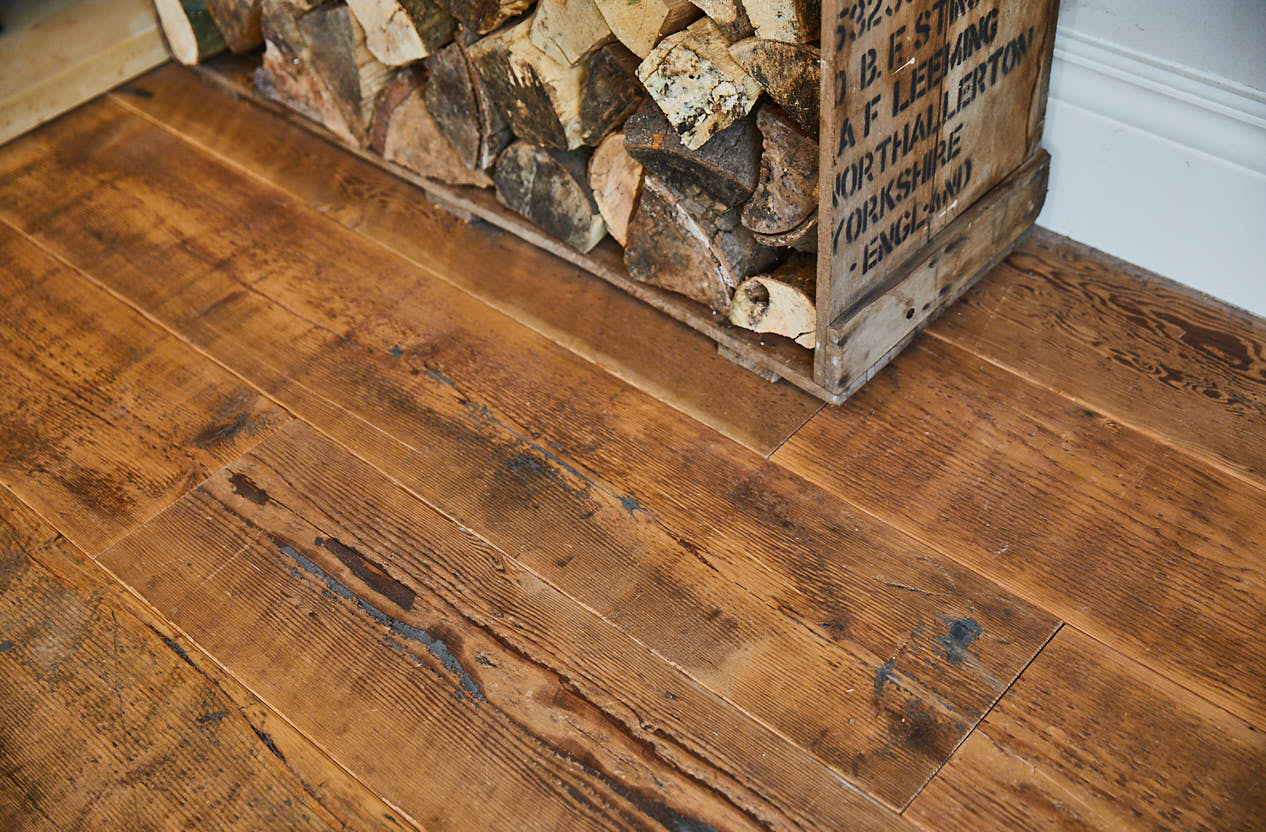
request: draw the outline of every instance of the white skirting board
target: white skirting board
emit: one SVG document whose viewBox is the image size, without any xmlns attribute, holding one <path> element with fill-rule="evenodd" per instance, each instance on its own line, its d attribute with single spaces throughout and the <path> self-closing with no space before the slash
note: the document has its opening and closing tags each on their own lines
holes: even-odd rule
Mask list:
<svg viewBox="0 0 1266 832">
<path fill-rule="evenodd" d="M 1266 93 L 1201 74 L 1062 28 L 1057 35 L 1044 143 L 1053 155 L 1050 193 L 1039 224 L 1266 317 Z"/>
</svg>

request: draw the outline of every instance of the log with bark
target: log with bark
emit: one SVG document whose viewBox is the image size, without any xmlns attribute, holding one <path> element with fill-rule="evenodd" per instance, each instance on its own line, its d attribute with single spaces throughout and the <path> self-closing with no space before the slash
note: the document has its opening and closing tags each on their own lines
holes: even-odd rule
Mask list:
<svg viewBox="0 0 1266 832">
<path fill-rule="evenodd" d="M 540 0 L 534 14 L 530 34 L 531 42 L 555 60 L 567 66 L 574 66 L 587 58 L 599 48 L 615 40 L 614 36 L 597 7 L 595 0 Z"/>
<path fill-rule="evenodd" d="M 624 123 L 625 146 L 631 156 L 642 164 L 650 173 L 671 186 L 684 196 L 704 204 L 714 203 L 713 210 L 722 211 L 743 205 L 751 196 L 759 180 L 761 145 L 755 119 L 749 116 L 738 120 L 696 150 L 688 149 L 653 101 L 647 101 Z"/>
<path fill-rule="evenodd" d="M 733 42 L 752 36 L 754 30 L 741 0 L 692 0 L 690 1 L 715 22 L 728 41 Z"/>
<path fill-rule="evenodd" d="M 519 140 L 507 147 L 498 158 L 493 174 L 497 198 L 502 204 L 523 216 L 543 230 L 581 252 L 588 252 L 606 235 L 606 228 L 589 183 L 587 169 L 589 151 L 567 151 L 541 147 Z"/>
<path fill-rule="evenodd" d="M 793 43 L 804 43 L 818 39 L 820 30 L 821 6 L 820 0 L 744 0 L 744 5 L 757 37 L 764 39 Z"/>
<path fill-rule="evenodd" d="M 448 12 L 458 19 L 466 30 L 475 34 L 484 35 L 492 32 L 503 24 L 527 11 L 532 5 L 532 0 L 437 0 Z"/>
<path fill-rule="evenodd" d="M 365 145 L 378 94 L 390 79 L 390 69 L 374 58 L 367 48 L 364 32 L 345 4 L 327 4 L 305 11 L 284 0 L 264 0 L 262 24 L 266 45 L 263 65 L 256 74 L 256 85 L 260 92 L 318 121 L 345 140 L 360 146 Z"/>
<path fill-rule="evenodd" d="M 818 204 L 818 143 L 815 137 L 804 132 L 780 110 L 771 105 L 763 105 L 757 109 L 756 121 L 762 136 L 762 147 L 759 180 L 753 192 L 742 208 L 741 219 L 744 226 L 761 235 L 785 235 L 799 227 L 816 212 Z"/>
<path fill-rule="evenodd" d="M 816 46 L 755 38 L 749 38 L 730 45 L 730 54 L 773 100 L 781 106 L 805 131 L 816 135 L 819 130 L 819 105 L 821 76 L 820 51 Z"/>
<path fill-rule="evenodd" d="M 466 45 L 459 39 L 426 60 L 428 79 L 425 94 L 425 103 L 429 113 L 465 165 L 472 170 L 483 170 L 492 166 L 501 150 L 514 138 L 499 110 L 492 105 L 484 86 L 469 57 Z"/>
<path fill-rule="evenodd" d="M 364 30 L 368 49 L 379 61 L 388 66 L 400 66 L 427 57 L 452 41 L 457 29 L 457 20 L 433 0 L 347 0 L 347 4 Z"/>
<path fill-rule="evenodd" d="M 644 178 L 642 194 L 629 225 L 624 261 L 633 279 L 686 295 L 722 313 L 728 312 L 735 287 L 746 277 L 763 271 L 777 260 L 777 252 L 759 244 L 750 231 L 739 224 L 736 210 L 720 213 L 692 205 L 668 185 L 649 175 Z"/>
<path fill-rule="evenodd" d="M 182 64 L 194 65 L 224 51 L 227 47 L 225 38 L 202 0 L 155 0 L 155 9 L 172 55 Z"/>
<path fill-rule="evenodd" d="M 261 0 L 205 0 L 207 8 L 222 34 L 229 49 L 235 53 L 245 53 L 260 47 L 262 43 L 261 18 Z"/>
<path fill-rule="evenodd" d="M 427 178 L 455 185 L 493 186 L 491 178 L 481 170 L 471 170 L 439 129 L 427 108 L 425 98 L 427 79 L 425 69 L 420 64 L 401 69 L 381 93 L 369 134 L 370 147 L 385 158 Z"/>
<path fill-rule="evenodd" d="M 621 133 L 613 133 L 603 140 L 594 151 L 589 164 L 589 181 L 596 203 L 611 236 L 621 245 L 626 245 L 628 225 L 641 193 L 644 168 L 625 151 L 625 136 Z"/>
<path fill-rule="evenodd" d="M 690 149 L 698 149 L 713 136 L 747 114 L 757 102 L 761 88 L 730 55 L 728 42 L 711 18 L 704 17 L 683 30 L 662 40 L 637 68 L 638 77 L 682 138 L 683 144 Z"/>
<path fill-rule="evenodd" d="M 641 96 L 630 61 L 621 61 L 614 44 L 600 50 L 587 62 L 570 67 L 560 63 L 535 46 L 530 39 L 532 19 L 528 18 L 472 45 L 469 51 L 473 67 L 483 82 L 489 101 L 501 114 L 516 136 L 538 145 L 565 150 L 598 143 L 604 136 L 616 129 Z"/>
<path fill-rule="evenodd" d="M 794 254 L 770 274 L 757 275 L 742 282 L 735 292 L 729 311 L 729 320 L 737 326 L 763 333 L 773 333 L 787 337 L 804 347 L 812 349 L 816 343 L 816 257 L 806 254 Z"/>
<path fill-rule="evenodd" d="M 596 5 L 614 36 L 640 58 L 645 58 L 665 36 L 679 31 L 700 16 L 700 10 L 688 0 L 595 0 Z"/>
</svg>

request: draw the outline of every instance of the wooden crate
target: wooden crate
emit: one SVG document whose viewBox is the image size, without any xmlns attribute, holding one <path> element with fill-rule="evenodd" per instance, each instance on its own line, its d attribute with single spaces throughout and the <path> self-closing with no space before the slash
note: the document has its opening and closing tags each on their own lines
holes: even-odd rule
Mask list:
<svg viewBox="0 0 1266 832">
<path fill-rule="evenodd" d="M 609 238 L 588 253 L 577 252 L 498 203 L 491 191 L 447 185 L 420 177 L 255 94 L 251 84 L 252 57 L 227 56 L 199 65 L 205 76 L 223 88 L 255 100 L 421 187 L 436 201 L 461 214 L 495 224 L 578 265 L 713 338 L 723 353 L 766 378 L 782 378 L 829 402 L 839 404 L 895 356 L 919 330 L 1007 254 L 1041 211 L 1047 186 L 1049 158 L 1040 145 L 1059 0 L 828 0 L 822 5 L 822 50 L 817 347 L 809 351 L 780 336 L 759 334 L 734 327 L 722 315 L 690 299 L 629 278 L 620 247 Z"/>
</svg>

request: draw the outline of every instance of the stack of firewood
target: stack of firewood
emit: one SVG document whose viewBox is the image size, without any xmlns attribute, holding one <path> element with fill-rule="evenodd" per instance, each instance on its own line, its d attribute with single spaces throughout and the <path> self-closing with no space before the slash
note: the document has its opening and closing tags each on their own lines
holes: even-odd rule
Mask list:
<svg viewBox="0 0 1266 832">
<path fill-rule="evenodd" d="M 424 176 L 454 185 L 493 187 L 500 202 L 575 249 L 587 253 L 609 233 L 622 247 L 631 278 L 687 295 L 748 328 L 785 335 L 813 347 L 818 191 L 819 6 L 816 0 L 346 0 L 155 0 L 174 53 L 189 64 L 221 50 L 266 47 L 255 81 L 257 91 L 315 120 L 342 138 Z"/>
</svg>

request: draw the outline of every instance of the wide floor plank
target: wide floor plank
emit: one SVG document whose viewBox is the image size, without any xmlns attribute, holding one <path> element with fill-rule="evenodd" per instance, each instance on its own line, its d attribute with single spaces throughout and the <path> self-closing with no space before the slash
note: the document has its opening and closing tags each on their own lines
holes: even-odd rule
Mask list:
<svg viewBox="0 0 1266 832">
<path fill-rule="evenodd" d="M 1056 621 L 929 549 L 626 384 L 293 200 L 225 167 L 136 116 L 104 101 L 0 151 L 0 213 L 192 341 L 439 509 L 676 666 L 710 691 L 806 749 L 852 783 L 898 808 L 911 798 L 1053 632 Z"/>
<path fill-rule="evenodd" d="M 1259 636 L 1266 624 L 1263 542 L 1266 538 L 1266 491 L 1001 369 L 957 347 L 931 340 L 916 344 L 845 406 L 821 413 L 774 455 L 775 460 L 1009 588 L 1146 665 L 1174 679 L 1258 725 L 1266 725 L 1266 647 Z"/>
<path fill-rule="evenodd" d="M 379 792 L 430 829 L 800 829 L 900 829 L 899 817 L 849 789 L 823 764 L 740 713 L 483 541 L 425 506 L 374 469 L 297 421 L 276 434 L 100 557 L 100 561 Z"/>
<path fill-rule="evenodd" d="M 234 165 L 283 190 L 361 234 L 380 243 L 647 392 L 767 456 L 823 405 L 820 401 L 786 383 L 770 384 L 719 355 L 711 340 L 572 265 L 493 226 L 465 221 L 427 199 L 425 192 L 264 109 L 247 105 L 211 88 L 188 69 L 170 65 L 143 76 L 112 95 L 115 101 L 152 119 Z"/>
<path fill-rule="evenodd" d="M 991 275 L 932 326 L 930 332 L 1125 423 L 1148 432 L 1171 444 L 1266 486 L 1266 321 L 1208 298 L 1049 232 L 1037 230 Z"/>
<path fill-rule="evenodd" d="M 936 832 L 976 832 L 981 829 L 1138 830 L 1145 832 L 1207 830 L 1252 832 L 1266 826 L 1266 790 L 1262 789 L 1261 766 L 1266 757 L 1266 735 L 1070 627 L 1064 627 L 905 813 Z"/>
<path fill-rule="evenodd" d="M 86 552 L 96 553 L 281 424 L 288 416 L 213 362 L 40 250 L 12 227 L 0 224 L 0 375 L 0 485 L 11 489 Z"/>
<path fill-rule="evenodd" d="M 235 693 L 232 681 L 203 666 L 99 567 L 11 495 L 0 488 L 0 828 L 8 830 L 178 829 L 241 830 L 404 829 L 383 805 L 290 732 L 261 702 Z"/>
</svg>

